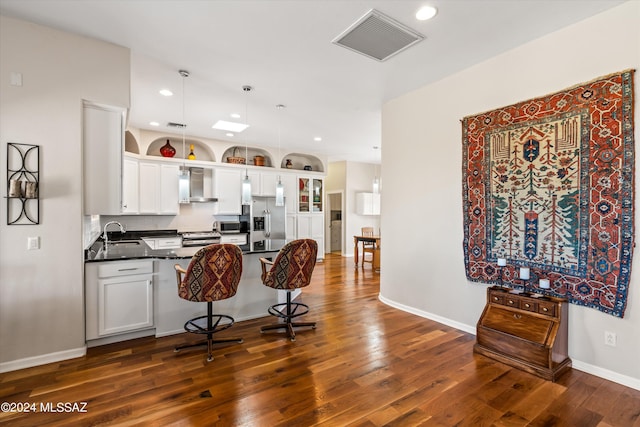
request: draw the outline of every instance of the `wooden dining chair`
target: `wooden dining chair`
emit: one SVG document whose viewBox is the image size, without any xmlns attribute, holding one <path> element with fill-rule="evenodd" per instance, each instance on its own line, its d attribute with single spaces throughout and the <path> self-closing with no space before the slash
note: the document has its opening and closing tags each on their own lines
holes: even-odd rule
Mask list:
<svg viewBox="0 0 640 427">
<path fill-rule="evenodd" d="M 363 250 L 362 265 L 363 267 L 365 262 L 373 264 L 374 255 L 375 249 L 375 242 L 363 242 Z M 361 227 L 361 235 L 364 237 L 374 237 L 374 227 Z M 368 253 L 371 257 L 366 257 Z"/>
</svg>

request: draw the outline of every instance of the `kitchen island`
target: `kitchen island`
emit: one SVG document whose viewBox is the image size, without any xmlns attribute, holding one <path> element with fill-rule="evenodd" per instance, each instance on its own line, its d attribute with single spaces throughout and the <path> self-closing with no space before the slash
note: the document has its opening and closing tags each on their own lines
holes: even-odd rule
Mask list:
<svg viewBox="0 0 640 427">
<path fill-rule="evenodd" d="M 183 326 L 188 319 L 206 314 L 206 304 L 186 301 L 178 297 L 174 265 L 178 264 L 186 269 L 192 257 L 202 247 L 186 247 L 171 249 L 152 249 L 142 241 L 136 243 L 128 239 L 120 244 L 114 242 L 105 250 L 99 241 L 86 252 L 85 279 L 86 339 L 89 347 L 150 335 L 160 337 L 184 332 Z M 262 285 L 260 257 L 274 258 L 285 243 L 285 240 L 274 240 L 250 246 L 251 250 L 243 252 L 243 270 L 237 293 L 234 297 L 213 303 L 214 312 L 230 315 L 237 321 L 267 316 L 269 306 L 286 300 L 286 291 L 277 291 Z M 122 275 L 115 277 L 107 276 L 107 272 L 130 272 L 127 276 Z"/>
</svg>

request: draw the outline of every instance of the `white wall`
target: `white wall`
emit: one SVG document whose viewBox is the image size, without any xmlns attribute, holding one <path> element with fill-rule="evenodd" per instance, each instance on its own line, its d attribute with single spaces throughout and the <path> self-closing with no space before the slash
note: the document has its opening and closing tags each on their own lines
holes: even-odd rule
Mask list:
<svg viewBox="0 0 640 427">
<path fill-rule="evenodd" d="M 640 2 L 631 1 L 613 9 L 512 50 L 440 81 L 388 102 L 382 110 L 383 145 L 395 147 L 384 152 L 385 189 L 382 199 L 382 224 L 385 240 L 381 255 L 381 299 L 390 304 L 475 332 L 475 326 L 485 302 L 485 286 L 467 281 L 464 273 L 462 198 L 462 138 L 460 121 L 463 117 L 550 93 L 611 73 L 640 66 Z M 593 309 L 569 305 L 569 351 L 575 367 L 640 389 L 640 366 L 637 362 L 640 346 L 640 252 L 636 247 L 625 319 L 619 319 Z M 638 112 L 639 84 L 636 74 L 635 129 L 636 146 L 640 139 Z M 604 330 L 617 332 L 618 344 L 615 348 L 604 346 Z M 640 223 L 640 204 L 636 196 L 635 207 L 636 239 Z M 640 154 L 636 153 L 636 187 L 640 189 Z M 422 221 L 407 221 L 407 212 L 421 212 Z"/>
<path fill-rule="evenodd" d="M 63 359 L 82 354 L 84 349 L 82 200 L 81 196 L 82 170 L 81 115 L 82 99 L 129 108 L 129 50 L 124 48 L 21 21 L 0 16 L 0 153 L 0 164 L 6 165 L 6 142 L 14 142 L 40 145 L 40 188 L 41 204 L 39 225 L 6 226 L 6 199 L 1 198 L 0 243 L 0 371 L 14 369 L 26 364 L 36 364 L 55 359 Z M 41 250 L 25 251 L 28 236 L 41 236 Z M 10 72 L 23 73 L 23 87 L 10 86 Z M 3 167 L 0 188 L 6 188 L 6 174 Z"/>
</svg>

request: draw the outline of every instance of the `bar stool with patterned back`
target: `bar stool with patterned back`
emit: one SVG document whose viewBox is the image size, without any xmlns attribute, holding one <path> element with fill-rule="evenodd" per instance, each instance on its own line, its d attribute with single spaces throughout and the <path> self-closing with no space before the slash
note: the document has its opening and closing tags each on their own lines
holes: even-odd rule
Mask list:
<svg viewBox="0 0 640 427">
<path fill-rule="evenodd" d="M 362 265 L 363 267 L 365 262 L 373 264 L 374 255 L 375 249 L 375 242 L 368 242 L 364 241 L 363 244 L 363 250 Z M 374 237 L 374 227 L 361 227 L 361 235 L 364 237 Z M 367 254 L 371 254 L 369 258 L 367 258 Z"/>
<path fill-rule="evenodd" d="M 243 338 L 222 338 L 214 339 L 215 334 L 230 327 L 234 324 L 234 318 L 228 315 L 213 313 L 213 302 L 227 299 L 233 297 L 236 293 L 242 272 L 242 251 L 236 244 L 212 244 L 197 251 L 191 260 L 186 270 L 176 263 L 175 267 L 178 285 L 178 293 L 179 297 L 188 301 L 207 303 L 207 315 L 188 320 L 183 327 L 187 332 L 206 335 L 206 341 L 175 347 L 176 352 L 182 349 L 199 346 L 207 346 L 208 361 L 213 360 L 212 348 L 213 344 L 233 342 L 242 343 Z"/>
<path fill-rule="evenodd" d="M 318 247 L 316 241 L 312 239 L 300 239 L 289 242 L 282 248 L 273 262 L 261 257 L 262 277 L 263 284 L 274 289 L 286 291 L 286 302 L 273 305 L 268 309 L 268 313 L 285 321 L 260 328 L 262 333 L 268 330 L 285 329 L 291 341 L 295 341 L 294 327 L 310 327 L 315 329 L 317 322 L 294 322 L 293 319 L 308 313 L 309 309 L 308 305 L 301 303 L 291 303 L 291 292 L 295 290 L 309 285 L 316 261 Z M 266 266 L 270 266 L 268 272 Z"/>
</svg>

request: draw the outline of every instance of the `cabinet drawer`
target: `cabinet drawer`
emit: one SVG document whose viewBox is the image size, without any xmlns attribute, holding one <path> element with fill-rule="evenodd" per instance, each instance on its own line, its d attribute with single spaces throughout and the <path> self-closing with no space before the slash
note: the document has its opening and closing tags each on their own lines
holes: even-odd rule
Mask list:
<svg viewBox="0 0 640 427">
<path fill-rule="evenodd" d="M 109 262 L 101 264 L 98 268 L 98 277 L 101 278 L 113 277 L 129 275 L 144 274 L 149 274 L 153 272 L 153 261 L 147 260 L 141 260 L 143 261 L 120 262 Z"/>
<path fill-rule="evenodd" d="M 552 319 L 547 319 L 499 307 L 491 306 L 484 317 L 481 321 L 481 326 L 517 337 L 521 339 L 541 344 L 545 344 L 554 324 Z"/>
<path fill-rule="evenodd" d="M 549 301 L 540 301 L 538 304 L 538 308 L 537 312 L 541 314 L 547 315 L 553 317 L 557 316 L 556 309 L 557 305 L 553 302 Z"/>
<path fill-rule="evenodd" d="M 169 249 L 178 248 L 182 247 L 182 238 L 178 237 L 174 238 L 163 238 L 157 239 L 157 245 L 156 249 Z"/>
<path fill-rule="evenodd" d="M 247 244 L 247 235 L 245 234 L 239 234 L 235 235 L 222 235 L 220 239 L 220 243 L 228 243 L 240 245 L 244 245 Z"/>
<path fill-rule="evenodd" d="M 537 312 L 538 308 L 538 303 L 530 300 L 524 299 L 525 300 L 520 300 L 519 308 L 523 310 L 533 312 Z"/>
</svg>

